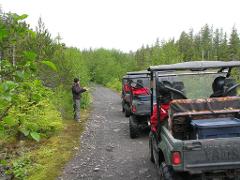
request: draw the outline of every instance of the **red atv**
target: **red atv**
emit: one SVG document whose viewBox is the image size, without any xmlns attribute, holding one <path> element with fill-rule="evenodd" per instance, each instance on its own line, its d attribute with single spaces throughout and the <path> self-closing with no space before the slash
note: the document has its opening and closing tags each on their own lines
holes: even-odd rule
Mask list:
<svg viewBox="0 0 240 180">
<path fill-rule="evenodd" d="M 130 137 L 133 138 L 137 137 L 139 134 L 141 129 L 145 129 L 148 127 L 150 116 L 150 79 L 149 72 L 147 71 L 140 71 L 136 72 L 131 72 L 127 73 L 127 75 L 123 77 L 123 81 L 122 102 L 122 108 L 124 113 L 125 111 L 125 117 L 129 117 L 129 121 Z"/>
</svg>

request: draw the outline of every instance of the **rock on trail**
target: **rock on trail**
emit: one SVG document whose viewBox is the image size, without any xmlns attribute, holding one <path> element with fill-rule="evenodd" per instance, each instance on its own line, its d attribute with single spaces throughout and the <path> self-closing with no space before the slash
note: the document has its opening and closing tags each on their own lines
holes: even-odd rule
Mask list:
<svg viewBox="0 0 240 180">
<path fill-rule="evenodd" d="M 94 180 L 102 179 L 105 180 L 109 179 L 120 180 L 145 180 L 149 179 L 154 180 L 158 179 L 155 166 L 150 162 L 148 152 L 148 134 L 147 132 L 137 139 L 130 139 L 129 134 L 128 118 L 125 118 L 121 111 L 121 100 L 118 94 L 106 88 L 97 85 L 94 89 L 93 94 L 93 109 L 87 124 L 86 129 L 81 138 L 81 144 L 74 158 L 64 168 L 62 176 L 57 179 L 66 180 L 75 180 L 79 179 Z"/>
</svg>

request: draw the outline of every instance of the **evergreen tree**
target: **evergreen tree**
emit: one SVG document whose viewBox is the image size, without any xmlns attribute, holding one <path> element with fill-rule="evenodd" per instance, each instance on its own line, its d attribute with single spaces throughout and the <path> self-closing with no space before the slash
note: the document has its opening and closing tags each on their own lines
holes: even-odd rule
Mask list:
<svg viewBox="0 0 240 180">
<path fill-rule="evenodd" d="M 194 38 L 194 45 L 193 43 L 194 49 L 194 58 L 192 59 L 197 60 L 202 60 L 202 53 L 201 42 L 201 38 L 200 33 L 199 33 L 195 35 Z"/>
<path fill-rule="evenodd" d="M 214 33 L 213 42 L 213 56 L 214 60 L 219 60 L 220 46 L 220 42 L 221 42 L 219 29 L 216 29 Z"/>
<path fill-rule="evenodd" d="M 181 62 L 183 58 L 181 52 L 180 52 L 178 47 L 174 40 L 168 40 L 170 41 L 166 42 L 163 44 L 162 45 L 160 56 L 160 64 L 171 64 Z"/>
<path fill-rule="evenodd" d="M 210 58 L 211 51 L 212 37 L 211 31 L 208 25 L 206 24 L 201 30 L 201 49 L 202 59 L 205 60 L 209 60 Z"/>
<path fill-rule="evenodd" d="M 229 50 L 228 52 L 228 44 L 227 33 L 223 33 L 223 30 L 221 29 L 220 35 L 221 39 L 220 37 L 221 41 L 219 47 L 219 59 L 222 60 L 228 60 L 229 55 L 228 54 Z"/>
<path fill-rule="evenodd" d="M 181 53 L 183 57 L 184 62 L 185 61 L 188 61 L 193 59 L 193 43 L 190 35 L 189 35 L 185 32 L 183 31 L 180 36 L 179 40 L 178 41 L 179 50 Z"/>
<path fill-rule="evenodd" d="M 145 65 L 146 67 L 145 56 L 145 48 L 143 44 L 141 48 L 142 49 L 137 50 L 135 58 L 137 65 L 137 67 L 140 71 L 140 69 L 144 69 Z"/>
<path fill-rule="evenodd" d="M 232 29 L 232 32 L 230 36 L 229 45 L 229 59 L 231 60 L 235 59 L 239 59 L 240 51 L 240 40 L 238 35 L 237 30 L 234 26 Z"/>
<path fill-rule="evenodd" d="M 154 46 L 152 47 L 151 51 L 152 65 L 156 65 L 159 64 L 160 55 L 160 51 L 161 47 L 160 46 L 160 42 L 158 38 L 157 39 Z"/>
</svg>

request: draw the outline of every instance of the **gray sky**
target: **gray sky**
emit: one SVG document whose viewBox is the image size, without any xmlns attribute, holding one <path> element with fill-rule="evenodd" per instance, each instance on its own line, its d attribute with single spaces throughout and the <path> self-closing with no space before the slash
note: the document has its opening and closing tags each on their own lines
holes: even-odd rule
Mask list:
<svg viewBox="0 0 240 180">
<path fill-rule="evenodd" d="M 180 34 L 183 30 L 187 31 L 191 28 L 198 32 L 202 26 L 207 23 L 215 28 L 222 28 L 229 33 L 234 25 L 240 30 L 240 15 L 239 11 L 240 5 L 240 0 L 20 0 L 3 0 L 0 3 L 5 12 L 11 11 L 20 14 L 26 13 L 30 16 L 26 20 L 32 27 L 36 26 L 39 17 L 41 16 L 46 26 L 54 38 L 59 32 L 63 39 L 62 41 L 68 46 L 74 46 L 81 49 L 88 48 L 97 48 L 102 47 L 110 49 L 115 48 L 127 52 L 131 50 L 135 51 L 143 45 L 149 44 L 153 44 L 157 38 L 166 40 L 173 37 L 178 38 Z"/>
</svg>

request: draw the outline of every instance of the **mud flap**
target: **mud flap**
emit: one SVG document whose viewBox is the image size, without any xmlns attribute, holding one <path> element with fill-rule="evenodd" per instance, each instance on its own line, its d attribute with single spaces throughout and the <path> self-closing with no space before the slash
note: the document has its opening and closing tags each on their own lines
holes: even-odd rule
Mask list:
<svg viewBox="0 0 240 180">
<path fill-rule="evenodd" d="M 125 110 L 125 117 L 129 117 L 131 113 L 130 108 L 128 104 L 125 104 L 124 108 Z"/>
<path fill-rule="evenodd" d="M 129 118 L 129 126 L 130 138 L 135 138 L 139 136 L 139 130 L 137 122 L 136 124 L 136 119 L 134 118 L 137 118 L 133 115 L 132 114 Z"/>
</svg>

